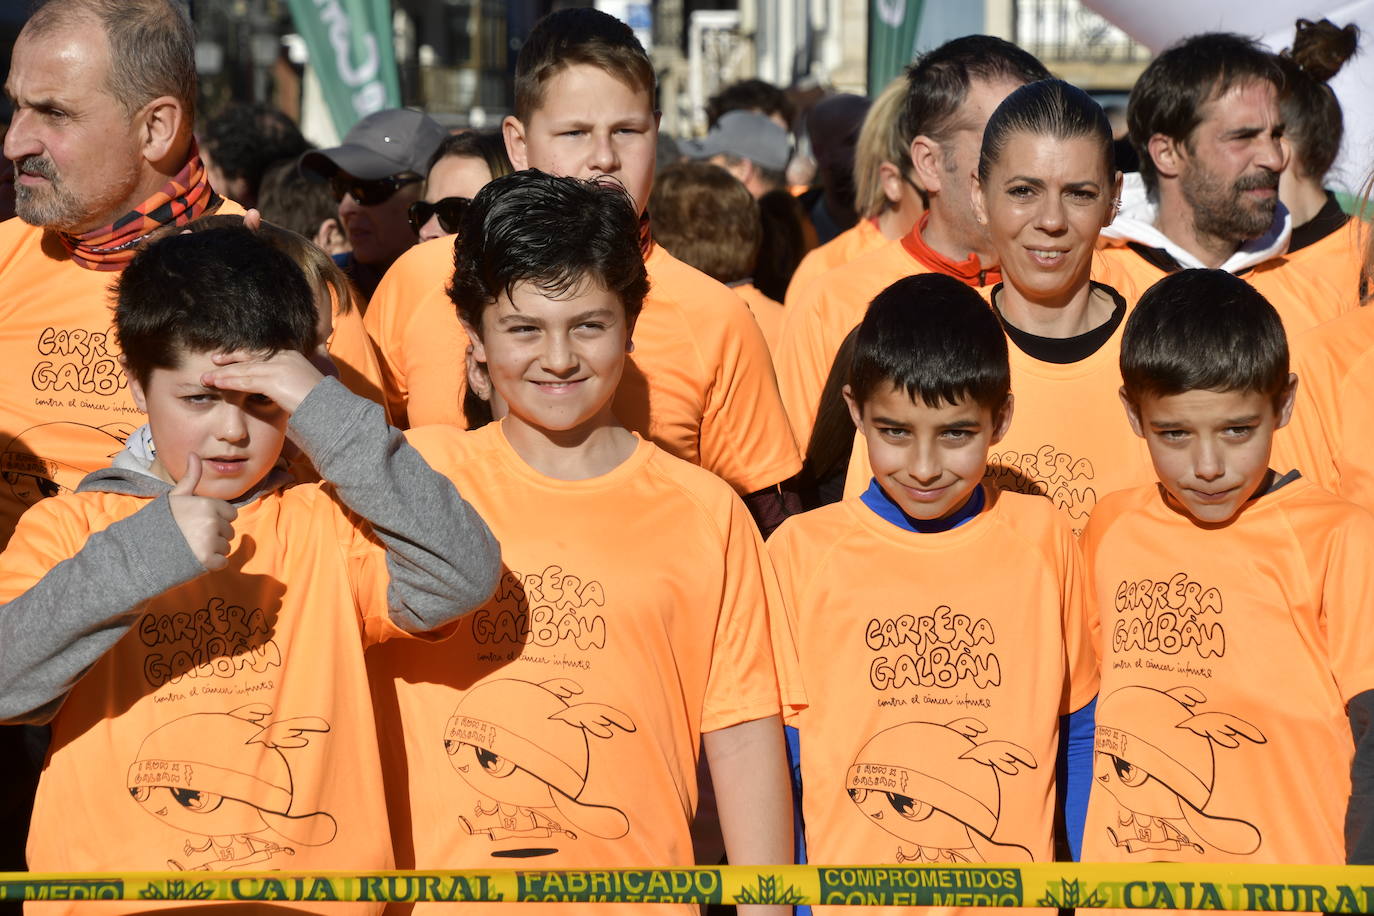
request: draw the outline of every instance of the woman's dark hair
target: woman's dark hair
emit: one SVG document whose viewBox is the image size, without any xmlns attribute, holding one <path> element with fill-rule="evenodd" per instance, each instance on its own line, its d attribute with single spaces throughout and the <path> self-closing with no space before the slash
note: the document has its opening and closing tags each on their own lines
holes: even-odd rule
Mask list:
<svg viewBox="0 0 1374 916">
<path fill-rule="evenodd" d="M 1120 360 L 1125 395 L 1137 404 L 1142 396 L 1167 397 L 1195 390 L 1259 392 L 1277 400 L 1288 383 L 1289 353 L 1284 329 L 1277 311 L 1252 285 L 1226 271 L 1213 269 L 1187 269 L 1167 276 L 1152 285 L 1142 296 L 1125 324 Z"/>
<path fill-rule="evenodd" d="M 853 449 L 854 425 L 842 393 L 848 381 L 853 354 L 859 328 L 855 326 L 844 339 L 837 351 L 820 397 L 812 432 L 805 453 L 802 468 L 797 477 L 795 487 L 805 511 L 839 500 L 843 494 L 843 484 Z"/>
<path fill-rule="evenodd" d="M 445 137 L 431 158 L 426 171 L 426 177 L 437 163 L 448 157 L 463 157 L 480 159 L 486 164 L 493 180 L 515 171 L 508 156 L 503 137 L 500 131 L 466 131 Z"/>
<path fill-rule="evenodd" d="M 851 396 L 862 406 L 883 386 L 895 386 L 930 407 L 951 405 L 972 398 L 979 406 L 996 410 L 1004 404 L 1011 390 L 1007 338 L 993 310 L 975 290 L 948 275 L 929 273 L 900 279 L 873 298 L 858 332 L 849 373 Z"/>
<path fill-rule="evenodd" d="M 120 276 L 116 287 L 115 330 L 129 375 L 145 385 L 154 369 L 176 369 L 185 353 L 215 353 L 239 350 L 311 352 L 317 344 L 317 310 L 315 298 L 301 269 L 287 255 L 248 229 L 230 227 L 164 235 L 140 251 Z"/>
<path fill-rule="evenodd" d="M 480 333 L 482 312 L 502 294 L 509 295 L 516 285 L 529 283 L 553 298 L 571 294 L 589 279 L 619 296 L 631 324 L 637 317 L 649 288 L 641 244 L 640 223 L 633 200 L 621 186 L 610 183 L 554 176 L 532 169 L 497 178 L 482 188 L 466 213 L 455 242 L 454 273 L 448 292 L 461 320 Z"/>
<path fill-rule="evenodd" d="M 1353 23 L 1341 28 L 1325 19 L 1315 22 L 1299 18 L 1293 45 L 1277 58 L 1285 78 L 1280 100 L 1280 106 L 1285 134 L 1294 150 L 1293 166 L 1300 177 L 1322 180 L 1331 167 L 1339 151 L 1343 136 L 1343 116 L 1341 107 L 1327 83 L 1358 50 L 1359 28 Z"/>
<path fill-rule="evenodd" d="M 1019 132 L 1065 140 L 1083 137 L 1097 142 L 1100 148 L 1106 175 L 1111 181 L 1116 171 L 1111 127 L 1104 110 L 1092 97 L 1082 90 L 1062 80 L 1048 79 L 1023 85 L 1007 96 L 991 115 L 983 135 L 978 171 L 980 181 L 987 182 L 993 165 L 998 162 L 1011 136 Z"/>
</svg>

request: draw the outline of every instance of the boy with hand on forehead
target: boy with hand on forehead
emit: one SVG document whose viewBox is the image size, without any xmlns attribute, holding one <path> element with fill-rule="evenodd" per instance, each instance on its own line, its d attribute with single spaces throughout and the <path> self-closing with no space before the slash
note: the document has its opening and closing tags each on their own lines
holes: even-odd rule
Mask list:
<svg viewBox="0 0 1374 916">
<path fill-rule="evenodd" d="M 1125 327 L 1121 354 L 1122 396 L 1132 428 L 1147 444 L 1160 483 L 1112 494 L 1101 501 L 1082 535 L 1102 670 L 1093 785 L 1083 848 L 1085 860 L 1333 864 L 1374 862 L 1370 773 L 1374 773 L 1374 656 L 1367 603 L 1373 585 L 1374 515 L 1321 489 L 1294 470 L 1282 474 L 1270 467 L 1272 439 L 1291 416 L 1296 386 L 1280 315 L 1253 286 L 1225 271 L 1193 269 L 1163 277 L 1142 296 Z"/>
<path fill-rule="evenodd" d="M 765 339 L 745 304 L 725 287 L 651 243 L 644 255 L 651 287 L 635 335 L 636 346 L 615 398 L 615 412 L 625 425 L 679 457 L 705 468 L 733 485 L 767 532 L 784 517 L 776 485 L 799 471 L 800 459 L 783 409 Z M 653 183 L 658 117 L 654 107 L 655 78 L 652 62 L 627 25 L 596 9 L 560 9 L 540 20 L 521 49 L 516 65 L 515 113 L 502 124 L 513 166 L 581 178 L 613 178 L 624 186 L 642 214 Z M 462 424 L 462 374 L 452 372 L 452 356 L 468 344 L 443 291 L 452 262 L 452 243 L 424 243 L 396 262 L 373 298 L 366 320 L 383 359 L 393 417 L 406 416 L 411 427 L 431 423 Z"/>
<path fill-rule="evenodd" d="M 506 574 L 494 597 L 442 645 L 381 646 L 368 657 L 384 715 L 381 727 L 399 779 L 388 786 L 397 850 L 413 850 L 415 868 L 483 868 L 533 856 L 541 867 L 680 867 L 694 864 L 689 825 L 697 799 L 696 758 L 702 744 L 710 763 L 729 858 L 736 865 L 791 861 L 791 808 L 780 715 L 781 705 L 803 705 L 788 672 L 790 643 L 761 539 L 742 502 L 726 483 L 627 430 L 613 410 L 648 286 L 635 204 L 619 186 L 524 171 L 496 179 L 477 194 L 457 236 L 452 300 L 506 412 L 503 419 L 468 433 L 438 425 L 407 434 L 476 501 L 502 542 Z"/>
<path fill-rule="evenodd" d="M 868 448 L 873 480 L 863 495 L 792 517 L 767 542 L 795 633 L 804 688 L 812 704 L 797 714 L 807 860 L 829 864 L 937 864 L 1052 860 L 1054 856 L 1056 773 L 1060 718 L 1088 707 L 1096 693 L 1097 671 L 1082 601 L 1080 554 L 1067 522 L 1042 498 L 990 489 L 982 484 L 989 451 L 1009 428 L 1013 411 L 1007 343 L 997 318 L 976 290 L 946 275 L 929 273 L 900 280 L 875 297 L 858 331 L 844 397 Z M 996 557 L 996 573 L 989 576 L 988 557 Z"/>
<path fill-rule="evenodd" d="M 316 299 L 300 270 L 287 256 L 243 227 L 165 236 L 140 252 L 119 278 L 114 324 L 134 401 L 148 414 L 150 434 L 133 438 L 108 469 L 88 475 L 76 492 L 44 500 L 23 516 L 0 564 L 0 721 L 52 723 L 53 741 L 38 790 L 27 861 L 37 871 L 109 872 L 246 868 L 373 869 L 392 865 L 374 720 L 363 661 L 363 645 L 442 626 L 485 600 L 497 582 L 500 555 L 489 530 L 457 492 L 385 423 L 382 408 L 322 376 L 308 358 L 317 345 Z M 293 486 L 279 459 L 287 436 L 306 454 L 327 484 Z M 101 905 L 115 913 L 143 909 L 132 902 Z"/>
</svg>

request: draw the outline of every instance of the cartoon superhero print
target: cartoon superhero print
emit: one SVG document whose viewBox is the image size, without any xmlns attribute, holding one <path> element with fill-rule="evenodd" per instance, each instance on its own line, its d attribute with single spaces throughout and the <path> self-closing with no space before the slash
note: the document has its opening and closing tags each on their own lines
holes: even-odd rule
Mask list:
<svg viewBox="0 0 1374 916">
<path fill-rule="evenodd" d="M 1120 806 L 1113 825 L 1106 828 L 1113 844 L 1131 853 L 1192 851 L 1203 854 L 1210 849 L 1238 855 L 1252 854 L 1261 844 L 1260 830 L 1248 822 L 1206 812 L 1215 786 L 1214 746 L 1237 749 L 1242 738 L 1257 744 L 1267 743 L 1259 729 L 1235 716 L 1219 712 L 1192 712 L 1207 699 L 1198 689 L 1184 686 L 1165 691 L 1130 685 L 1115 691 L 1098 703 L 1094 776 L 1097 786 L 1108 791 Z"/>
<path fill-rule="evenodd" d="M 1034 769 L 1038 765 L 1030 751 L 1006 741 L 975 742 L 988 728 L 976 719 L 962 718 L 944 725 L 926 722 L 908 722 L 879 732 L 865 744 L 846 775 L 846 788 L 852 801 L 871 822 L 899 839 L 896 862 L 920 864 L 1034 860 L 1026 847 L 993 841 L 1001 808 L 1001 776 L 1016 776 L 1022 767 Z M 915 844 L 915 850 L 907 850 L 905 843 Z"/>
<path fill-rule="evenodd" d="M 615 840 L 629 832 L 628 820 L 620 809 L 581 800 L 589 768 L 589 737 L 612 738 L 615 727 L 631 733 L 637 728 L 628 715 L 607 705 L 587 703 L 569 704 L 567 698 L 582 694 L 581 685 L 564 678 L 537 683 L 500 678 L 476 686 L 465 695 L 446 724 L 444 743 L 450 762 L 461 778 L 482 796 L 473 807 L 474 820 L 459 816 L 466 833 L 486 835 L 492 842 L 513 838 L 538 838 L 562 836 L 575 840 L 580 833 Z M 493 852 L 495 857 L 524 857 L 552 854 L 557 849 L 534 847 Z"/>
<path fill-rule="evenodd" d="M 280 856 L 295 855 L 295 846 L 319 846 L 333 841 L 338 829 L 332 816 L 324 812 L 296 813 L 293 809 L 293 779 L 283 749 L 305 748 L 312 734 L 331 730 L 324 720 L 313 717 L 272 720 L 272 709 L 264 704 L 250 704 L 226 713 L 197 713 L 178 718 L 151 732 L 143 742 L 126 779 L 131 797 L 151 816 L 194 837 L 187 839 L 180 853 L 187 859 L 167 858 L 168 867 L 177 870 L 220 870 L 263 866 Z"/>
<path fill-rule="evenodd" d="M 90 472 L 109 465 L 111 460 L 121 451 L 134 427 L 127 423 L 113 423 L 98 427 L 67 421 L 57 421 L 32 427 L 12 438 L 0 452 L 0 475 L 9 487 L 12 495 L 26 505 L 32 505 L 44 498 L 75 490 L 80 481 Z M 51 457 L 86 451 L 106 456 L 96 467 L 80 467 Z"/>
</svg>

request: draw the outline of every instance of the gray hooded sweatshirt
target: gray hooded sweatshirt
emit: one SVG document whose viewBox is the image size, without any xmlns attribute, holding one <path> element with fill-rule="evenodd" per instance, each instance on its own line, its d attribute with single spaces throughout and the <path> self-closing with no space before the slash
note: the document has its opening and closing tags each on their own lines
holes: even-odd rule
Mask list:
<svg viewBox="0 0 1374 916">
<path fill-rule="evenodd" d="M 435 629 L 481 605 L 493 592 L 500 577 L 500 548 L 487 526 L 446 477 L 432 469 L 397 429 L 388 427 L 381 406 L 348 392 L 337 380 L 326 378 L 311 391 L 291 417 L 287 433 L 334 489 L 343 508 L 364 519 L 386 550 L 388 616 L 400 629 L 418 633 Z M 0 608 L 0 722 L 49 722 L 74 684 L 139 621 L 144 603 L 205 573 L 174 520 L 167 495 L 172 487 L 150 473 L 146 441 L 136 435 L 110 468 L 91 473 L 81 482 L 77 493 L 115 493 L 148 499 L 147 506 L 91 535 L 79 552 L 57 565 L 29 589 Z M 235 503 L 240 508 L 290 481 L 284 472 L 276 471 Z"/>
</svg>

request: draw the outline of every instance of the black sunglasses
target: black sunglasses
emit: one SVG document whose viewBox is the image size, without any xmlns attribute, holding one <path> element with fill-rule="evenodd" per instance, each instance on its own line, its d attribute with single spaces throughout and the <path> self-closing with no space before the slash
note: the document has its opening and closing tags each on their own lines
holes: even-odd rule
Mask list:
<svg viewBox="0 0 1374 916">
<path fill-rule="evenodd" d="M 421 229 L 432 217 L 437 215 L 440 226 L 446 234 L 454 234 L 458 232 L 463 217 L 472 203 L 471 197 L 447 197 L 435 202 L 417 201 L 411 204 L 408 211 L 409 222 L 417 236 Z"/>
<path fill-rule="evenodd" d="M 400 175 L 373 180 L 358 179 L 339 171 L 330 178 L 331 191 L 336 201 L 342 201 L 345 195 L 350 195 L 362 206 L 373 206 L 383 203 L 392 197 L 400 188 L 423 180 L 420 176 L 412 174 Z"/>
</svg>

